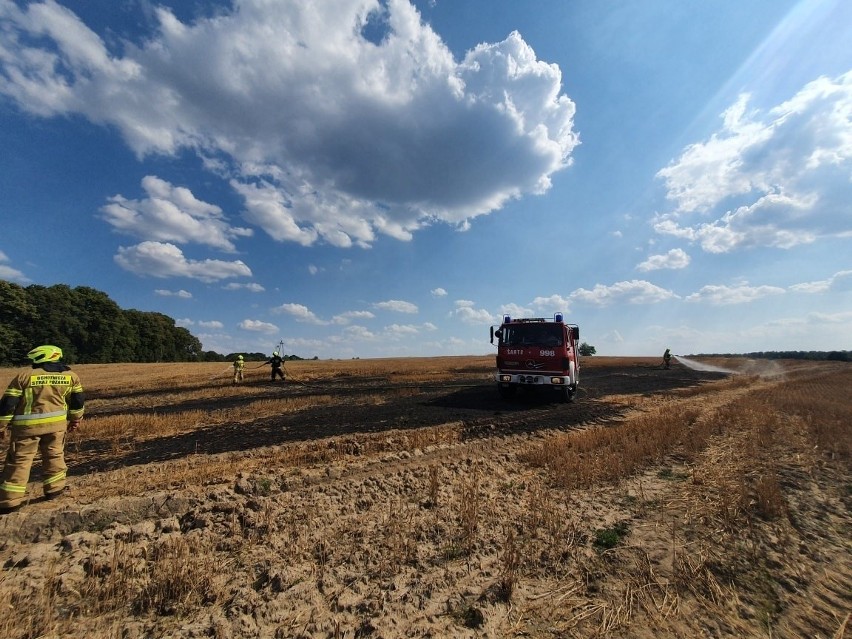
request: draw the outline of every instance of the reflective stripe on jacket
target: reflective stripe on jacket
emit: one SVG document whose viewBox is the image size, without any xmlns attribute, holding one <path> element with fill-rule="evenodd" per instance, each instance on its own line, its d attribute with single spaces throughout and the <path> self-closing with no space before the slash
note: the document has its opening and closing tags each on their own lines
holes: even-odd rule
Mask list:
<svg viewBox="0 0 852 639">
<path fill-rule="evenodd" d="M 0 429 L 10 423 L 13 430 L 29 432 L 51 432 L 65 428 L 65 422 L 69 419 L 81 419 L 84 411 L 84 401 L 83 388 L 78 375 L 62 364 L 47 363 L 22 372 L 13 379 L 0 400 Z"/>
</svg>

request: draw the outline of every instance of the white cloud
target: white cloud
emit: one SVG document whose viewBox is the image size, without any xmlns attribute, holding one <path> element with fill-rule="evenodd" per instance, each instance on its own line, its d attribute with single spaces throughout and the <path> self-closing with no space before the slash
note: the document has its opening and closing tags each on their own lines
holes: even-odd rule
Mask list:
<svg viewBox="0 0 852 639">
<path fill-rule="evenodd" d="M 540 311 L 542 310 L 552 312 L 550 313 L 561 311 L 568 312 L 570 307 L 570 301 L 559 295 L 555 294 L 548 297 L 536 297 L 532 302 L 532 306 L 536 309 Z"/>
<path fill-rule="evenodd" d="M 836 273 L 826 280 L 796 284 L 789 287 L 790 292 L 803 293 L 822 293 L 830 291 L 847 290 L 852 289 L 852 270 L 845 270 Z"/>
<path fill-rule="evenodd" d="M 653 255 L 643 262 L 637 265 L 636 269 L 644 272 L 662 269 L 682 269 L 689 265 L 690 261 L 689 255 L 683 249 L 670 249 L 666 254 Z"/>
<path fill-rule="evenodd" d="M 147 241 L 131 247 L 119 247 L 114 259 L 117 264 L 126 270 L 140 276 L 147 275 L 159 278 L 176 277 L 187 277 L 205 282 L 211 282 L 232 277 L 250 277 L 252 273 L 248 266 L 240 260 L 230 262 L 209 259 L 197 261 L 187 259 L 179 248 L 173 244 Z"/>
<path fill-rule="evenodd" d="M 259 184 L 242 184 L 232 179 L 231 185 L 243 197 L 246 208 L 243 216 L 248 222 L 253 223 L 260 227 L 275 240 L 296 242 L 304 246 L 309 246 L 316 241 L 318 234 L 316 230 L 300 226 L 294 214 L 291 204 L 285 194 L 266 181 Z M 342 241 L 344 245 L 350 245 L 346 241 Z M 336 244 L 341 245 L 339 240 Z"/>
<path fill-rule="evenodd" d="M 4 5 L 4 37 L 0 46 L 0 92 L 28 113 L 43 117 L 78 115 L 115 128 L 138 155 L 197 152 L 213 175 L 224 177 L 245 200 L 245 218 L 276 239 L 309 245 L 321 239 L 334 246 L 369 245 L 379 232 L 404 241 L 425 224 L 438 219 L 466 228 L 468 219 L 500 208 L 508 199 L 547 191 L 553 173 L 569 165 L 578 140 L 573 130 L 574 104 L 563 92 L 560 68 L 542 61 L 516 31 L 500 42 L 479 44 L 459 62 L 408 0 L 383 2 L 388 36 L 376 44 L 361 34 L 378 4 L 373 0 L 275 3 L 244 0 L 214 15 L 183 24 L 167 7 L 153 9 L 158 28 L 133 42 L 105 42 L 70 10 L 54 2 Z M 192 214 L 164 209 L 149 199 L 136 202 L 118 198 L 103 212 L 125 231 L 164 241 L 201 241 L 230 251 L 229 227 L 192 229 Z M 157 234 L 151 219 L 163 214 L 170 223 Z"/>
<path fill-rule="evenodd" d="M 474 301 L 464 300 L 457 300 L 455 303 L 455 308 L 449 315 L 467 324 L 474 325 L 486 325 L 496 323 L 496 319 L 491 313 L 484 309 L 476 309 Z"/>
<path fill-rule="evenodd" d="M 353 320 L 373 319 L 375 316 L 371 311 L 348 311 L 334 316 L 332 321 L 336 324 L 348 324 Z"/>
<path fill-rule="evenodd" d="M 349 342 L 366 341 L 373 341 L 378 338 L 375 334 L 365 327 L 357 325 L 351 325 L 353 326 L 348 326 L 342 331 L 345 337 L 345 341 Z"/>
<path fill-rule="evenodd" d="M 446 290 L 440 287 L 439 287 L 430 291 L 431 295 L 436 298 L 443 297 L 447 296 L 448 294 Z"/>
<path fill-rule="evenodd" d="M 514 318 L 518 318 L 529 317 L 533 315 L 534 311 L 530 309 L 514 303 L 509 303 L 500 307 L 499 311 L 502 316 L 507 314 Z"/>
<path fill-rule="evenodd" d="M 790 100 L 764 112 L 749 108 L 749 95 L 744 95 L 723 114 L 723 127 L 706 141 L 690 145 L 676 160 L 657 174 L 665 181 L 668 197 L 675 205 L 674 210 L 658 219 L 655 225 L 656 232 L 695 241 L 707 252 L 724 253 L 743 248 L 761 246 L 784 248 L 817 241 L 821 237 L 847 237 L 852 231 L 852 219 L 848 214 L 848 203 L 852 198 L 852 182 L 849 177 L 852 166 L 852 71 L 833 79 L 822 77 L 807 84 Z M 690 224 L 690 218 L 696 214 L 712 219 Z"/>
<path fill-rule="evenodd" d="M 238 324 L 239 328 L 247 331 L 268 334 L 272 334 L 278 332 L 278 327 L 273 324 L 257 320 L 249 319 L 245 319 Z"/>
<path fill-rule="evenodd" d="M 406 301 L 396 300 L 388 300 L 383 302 L 375 303 L 373 306 L 378 309 L 402 313 L 411 314 L 418 313 L 419 309 L 415 304 Z"/>
<path fill-rule="evenodd" d="M 392 338 L 406 338 L 418 334 L 420 329 L 418 327 L 411 325 L 405 325 L 394 324 L 387 326 L 384 330 L 385 334 Z"/>
<path fill-rule="evenodd" d="M 257 293 L 264 292 L 265 288 L 261 285 L 257 283 L 237 283 L 233 282 L 228 284 L 223 287 L 224 290 L 247 290 L 251 292 Z"/>
<path fill-rule="evenodd" d="M 214 320 L 209 321 L 198 321 L 197 323 L 200 327 L 209 329 L 220 330 L 224 328 L 224 324 L 222 322 Z"/>
<path fill-rule="evenodd" d="M 715 285 L 708 285 L 703 287 L 697 292 L 686 297 L 687 302 L 705 302 L 716 306 L 746 303 L 769 296 L 783 294 L 785 289 L 773 286 L 750 286 L 746 283 L 735 286 Z"/>
<path fill-rule="evenodd" d="M 301 304 L 293 303 L 285 303 L 273 309 L 273 312 L 283 313 L 293 317 L 299 322 L 317 325 L 324 325 L 329 323 L 319 318 L 307 307 Z"/>
<path fill-rule="evenodd" d="M 806 316 L 810 322 L 816 325 L 824 325 L 849 326 L 852 321 L 852 311 L 845 311 L 847 312 L 827 313 L 810 313 Z"/>
<path fill-rule="evenodd" d="M 28 284 L 31 280 L 24 275 L 21 271 L 1 263 L 9 261 L 9 259 L 6 254 L 0 251 L 0 279 L 3 279 L 21 284 Z"/>
<path fill-rule="evenodd" d="M 102 218 L 120 232 L 148 240 L 184 243 L 195 242 L 230 252 L 236 250 L 232 240 L 236 237 L 252 235 L 252 230 L 230 226 L 224 216 L 220 207 L 198 200 L 188 188 L 174 186 L 165 180 L 152 176 L 145 176 L 141 184 L 148 197 L 140 200 L 128 199 L 120 195 L 109 198 L 109 203 L 101 208 Z"/>
<path fill-rule="evenodd" d="M 172 291 L 164 289 L 155 289 L 155 294 L 162 296 L 169 297 L 177 297 L 185 299 L 189 299 L 193 297 L 191 293 L 185 290 L 181 289 L 177 291 Z"/>
<path fill-rule="evenodd" d="M 644 280 L 620 281 L 610 286 L 598 284 L 591 290 L 580 288 L 571 293 L 571 299 L 599 306 L 606 306 L 614 303 L 649 304 L 679 298 L 676 294 L 669 290 L 664 289 Z"/>
</svg>

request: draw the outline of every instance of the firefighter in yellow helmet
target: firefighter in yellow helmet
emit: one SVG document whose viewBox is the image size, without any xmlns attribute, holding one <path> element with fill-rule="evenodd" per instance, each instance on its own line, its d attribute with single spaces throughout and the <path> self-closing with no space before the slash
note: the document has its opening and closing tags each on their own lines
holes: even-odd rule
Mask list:
<svg viewBox="0 0 852 639">
<path fill-rule="evenodd" d="M 244 359 L 243 355 L 238 355 L 233 364 L 234 373 L 233 384 L 237 384 L 238 381 L 242 383 L 243 379 Z"/>
<path fill-rule="evenodd" d="M 34 348 L 26 355 L 32 362 L 31 369 L 23 371 L 13 378 L 0 399 L 0 437 L 4 437 L 8 425 L 11 435 L 0 486 L 0 513 L 8 513 L 20 507 L 24 501 L 31 468 L 36 453 L 41 453 L 43 490 L 46 500 L 58 497 L 65 488 L 67 467 L 64 458 L 64 448 L 67 431 L 72 431 L 78 427 L 84 412 L 84 395 L 79 376 L 61 361 L 63 350 L 51 344 Z"/>
</svg>

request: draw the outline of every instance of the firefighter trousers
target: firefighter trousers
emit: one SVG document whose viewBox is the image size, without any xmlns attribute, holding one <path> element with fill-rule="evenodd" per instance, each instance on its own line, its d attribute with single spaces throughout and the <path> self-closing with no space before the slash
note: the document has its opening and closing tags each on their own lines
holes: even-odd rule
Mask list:
<svg viewBox="0 0 852 639">
<path fill-rule="evenodd" d="M 65 488 L 67 468 L 64 458 L 66 431 L 61 431 L 46 434 L 16 437 L 12 435 L 7 453 L 0 486 L 0 508 L 11 508 L 23 503 L 33 461 L 37 452 L 41 453 L 43 493 L 47 496 L 60 492 Z"/>
</svg>

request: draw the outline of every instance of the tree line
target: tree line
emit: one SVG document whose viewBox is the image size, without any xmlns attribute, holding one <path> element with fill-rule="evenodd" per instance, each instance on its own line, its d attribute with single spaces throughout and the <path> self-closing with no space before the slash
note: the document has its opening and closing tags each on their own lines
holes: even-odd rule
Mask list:
<svg viewBox="0 0 852 639">
<path fill-rule="evenodd" d="M 186 329 L 175 325 L 175 320 L 161 313 L 122 309 L 103 292 L 84 286 L 74 288 L 61 284 L 51 286 L 31 285 L 24 287 L 0 279 L 0 365 L 16 366 L 26 362 L 26 353 L 36 345 L 52 344 L 62 348 L 66 363 L 148 362 L 201 361 L 205 359 L 201 342 Z"/>
</svg>

